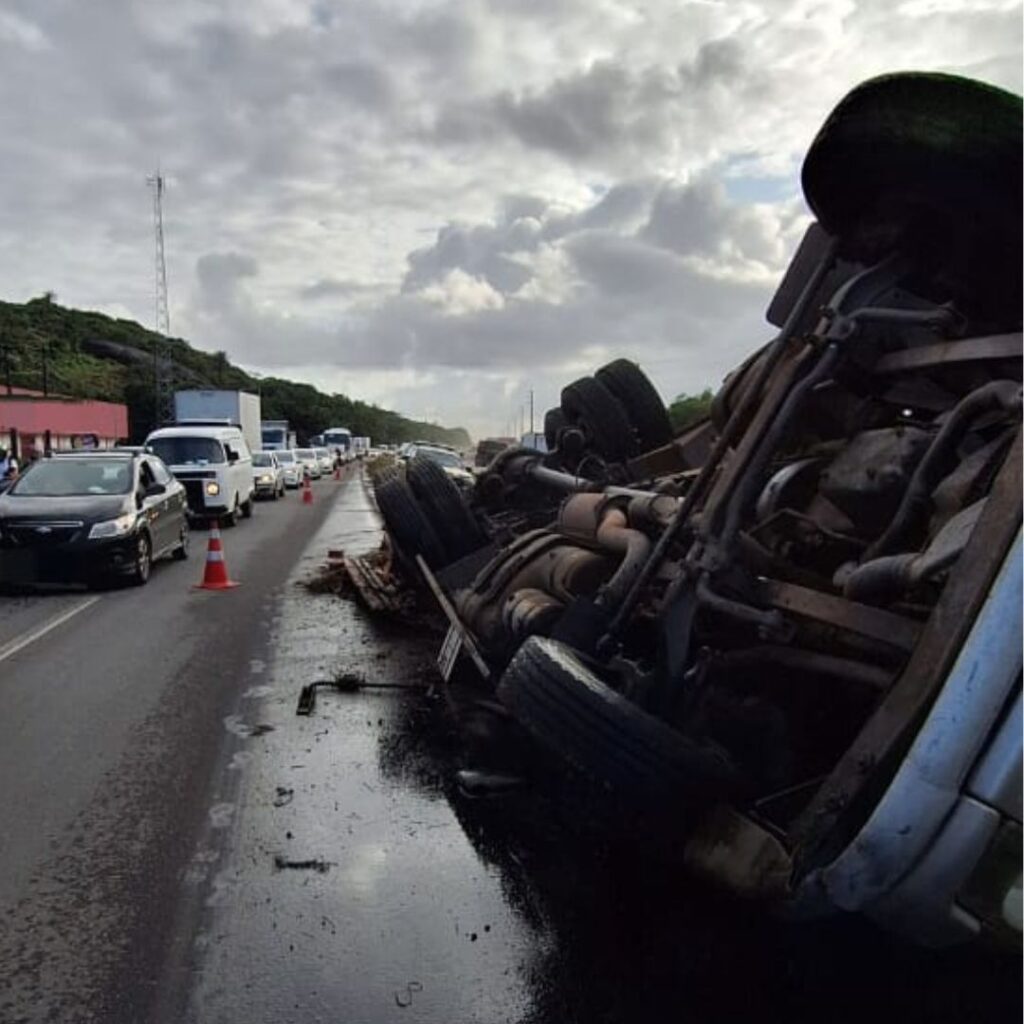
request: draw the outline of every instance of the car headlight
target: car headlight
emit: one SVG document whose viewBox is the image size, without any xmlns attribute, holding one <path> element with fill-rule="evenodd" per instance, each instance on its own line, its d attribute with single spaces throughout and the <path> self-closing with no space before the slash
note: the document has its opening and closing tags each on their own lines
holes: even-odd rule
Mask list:
<svg viewBox="0 0 1024 1024">
<path fill-rule="evenodd" d="M 100 522 L 93 524 L 88 535 L 89 539 L 100 539 L 117 537 L 126 535 L 130 533 L 135 523 L 135 515 L 131 513 L 126 513 L 114 519 Z"/>
<path fill-rule="evenodd" d="M 218 482 L 210 481 L 205 486 L 205 493 L 209 496 L 217 496 L 220 492 L 220 488 Z"/>
<path fill-rule="evenodd" d="M 268 474 L 262 474 L 259 478 L 259 482 L 264 483 L 269 483 L 273 482 L 272 476 Z"/>
</svg>

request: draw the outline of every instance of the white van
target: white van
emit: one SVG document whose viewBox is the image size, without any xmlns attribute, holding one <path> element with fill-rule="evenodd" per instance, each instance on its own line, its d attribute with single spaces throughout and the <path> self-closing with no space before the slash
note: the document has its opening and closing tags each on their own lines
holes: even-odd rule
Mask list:
<svg viewBox="0 0 1024 1024">
<path fill-rule="evenodd" d="M 255 487 L 250 450 L 240 429 L 236 426 L 188 424 L 163 428 L 154 431 L 146 438 L 146 446 L 157 454 L 186 489 L 189 513 L 192 518 L 219 518 L 224 525 L 233 526 L 240 515 L 248 519 L 252 514 Z"/>
</svg>

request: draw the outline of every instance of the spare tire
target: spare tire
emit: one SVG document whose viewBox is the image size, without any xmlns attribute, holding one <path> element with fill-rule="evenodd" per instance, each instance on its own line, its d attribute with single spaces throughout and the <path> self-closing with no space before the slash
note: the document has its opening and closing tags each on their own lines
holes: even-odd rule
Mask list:
<svg viewBox="0 0 1024 1024">
<path fill-rule="evenodd" d="M 580 426 L 589 437 L 595 451 L 610 461 L 621 462 L 637 453 L 637 445 L 629 419 L 618 401 L 603 384 L 591 377 L 584 377 L 566 386 L 561 392 L 561 407 L 569 421 Z"/>
<path fill-rule="evenodd" d="M 409 462 L 406 472 L 406 479 L 423 513 L 430 522 L 444 547 L 450 560 L 456 560 L 487 544 L 487 538 L 464 502 L 457 486 L 439 465 L 424 455 L 417 455 Z"/>
<path fill-rule="evenodd" d="M 549 451 L 557 449 L 560 432 L 569 424 L 561 408 L 556 407 L 547 411 L 544 417 L 544 432 L 546 444 Z"/>
<path fill-rule="evenodd" d="M 375 497 L 386 526 L 403 552 L 411 558 L 420 553 L 430 568 L 442 568 L 447 562 L 444 546 L 418 504 L 409 486 L 404 479 L 392 473 L 378 482 L 375 489 Z"/>
<path fill-rule="evenodd" d="M 740 773 L 723 749 L 709 742 L 698 743 L 668 726 L 602 682 L 569 647 L 550 639 L 533 636 L 524 642 L 502 676 L 496 693 L 513 717 L 540 743 L 590 779 L 606 785 L 629 802 L 649 809 L 677 809 L 683 801 L 692 808 L 736 795 L 743 789 Z"/>
<path fill-rule="evenodd" d="M 619 402 L 623 407 L 636 432 L 641 451 L 648 451 L 669 443 L 673 435 L 671 422 L 666 408 L 660 396 L 649 379 L 638 365 L 627 359 L 617 359 L 598 370 L 594 376 Z"/>
</svg>

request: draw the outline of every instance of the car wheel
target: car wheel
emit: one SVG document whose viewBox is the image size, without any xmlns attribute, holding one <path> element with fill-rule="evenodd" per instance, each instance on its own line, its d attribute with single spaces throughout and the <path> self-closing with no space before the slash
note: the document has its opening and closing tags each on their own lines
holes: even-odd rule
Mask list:
<svg viewBox="0 0 1024 1024">
<path fill-rule="evenodd" d="M 190 536 L 190 529 L 187 520 L 183 520 L 180 531 L 179 543 L 174 549 L 171 556 L 176 560 L 183 561 L 187 559 L 189 554 Z"/>
<path fill-rule="evenodd" d="M 741 789 L 741 774 L 723 750 L 716 745 L 690 739 L 630 701 L 599 679 L 568 646 L 546 638 L 531 637 L 521 646 L 502 676 L 496 694 L 514 718 L 542 745 L 590 779 L 604 785 L 635 806 L 650 810 L 674 810 L 684 803 L 690 807 L 710 803 L 737 794 Z"/>
<path fill-rule="evenodd" d="M 657 391 L 645 373 L 634 363 L 626 359 L 618 359 L 597 370 L 595 376 L 621 404 L 633 426 L 642 451 L 648 451 L 669 443 L 674 435 L 667 410 Z"/>
<path fill-rule="evenodd" d="M 407 468 L 406 479 L 423 513 L 431 523 L 445 548 L 450 560 L 456 560 L 487 544 L 487 538 L 464 502 L 457 487 L 440 466 L 423 455 L 412 458 Z"/>
<path fill-rule="evenodd" d="M 396 475 L 392 475 L 376 485 L 375 494 L 378 507 L 387 527 L 402 550 L 411 558 L 420 553 L 431 568 L 441 568 L 446 562 L 445 549 L 433 527 L 424 514 L 407 482 Z"/>
<path fill-rule="evenodd" d="M 136 540 L 132 570 L 129 576 L 129 580 L 132 585 L 139 586 L 145 585 L 149 580 L 152 564 L 152 546 L 147 533 L 139 533 Z"/>
<path fill-rule="evenodd" d="M 243 502 L 240 507 L 242 517 L 248 519 L 252 518 L 254 509 L 254 498 L 251 493 L 249 497 L 245 502 Z"/>
<path fill-rule="evenodd" d="M 566 386 L 561 393 L 561 407 L 569 421 L 579 425 L 589 437 L 595 451 L 611 461 L 622 462 L 637 453 L 637 446 L 631 425 L 621 405 L 602 383 L 591 377 L 584 377 Z"/>
</svg>

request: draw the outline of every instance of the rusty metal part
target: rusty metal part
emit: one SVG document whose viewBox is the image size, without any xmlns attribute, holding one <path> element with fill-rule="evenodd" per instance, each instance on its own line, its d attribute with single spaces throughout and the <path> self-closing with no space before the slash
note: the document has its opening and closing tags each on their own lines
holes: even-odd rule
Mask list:
<svg viewBox="0 0 1024 1024">
<path fill-rule="evenodd" d="M 653 544 L 644 533 L 628 527 L 626 512 L 620 508 L 610 508 L 605 511 L 597 531 L 597 542 L 604 549 L 621 555 L 622 559 L 614 575 L 601 587 L 596 602 L 603 607 L 617 607 L 646 562 Z"/>
<path fill-rule="evenodd" d="M 737 438 L 744 424 L 743 409 L 736 409 L 717 438 L 700 472 L 669 525 L 664 531 L 615 613 L 601 646 L 610 647 L 635 607 L 645 586 L 657 571 L 665 556 L 685 525 L 691 512 L 713 478 L 721 459 Z M 795 331 L 815 296 L 822 282 L 834 264 L 838 245 L 837 240 L 831 239 L 825 248 L 821 261 L 808 278 L 777 336 L 768 346 L 751 388 L 751 403 L 756 400 L 778 364 L 788 351 Z"/>
<path fill-rule="evenodd" d="M 922 628 L 920 623 L 893 613 L 794 584 L 767 580 L 758 585 L 759 595 L 764 603 L 793 615 L 805 617 L 844 629 L 881 643 L 906 651 L 913 650 Z"/>
<path fill-rule="evenodd" d="M 721 885 L 740 896 L 763 899 L 779 899 L 787 895 L 792 874 L 792 858 L 779 838 L 738 811 L 726 805 L 718 805 L 702 820 L 684 845 L 683 857 L 685 866 L 695 874 Z"/>
<path fill-rule="evenodd" d="M 491 681 L 491 669 L 480 653 L 476 638 L 460 617 L 457 611 L 440 586 L 429 567 L 421 555 L 415 555 L 415 561 L 429 588 L 449 621 L 451 627 L 459 636 L 464 649 L 485 681 Z"/>
<path fill-rule="evenodd" d="M 755 515 L 758 521 L 764 520 L 781 508 L 801 509 L 809 501 L 818 478 L 819 470 L 822 460 L 818 457 L 810 457 L 792 462 L 777 471 L 765 485 L 755 505 Z"/>
<path fill-rule="evenodd" d="M 981 360 L 1015 359 L 1019 361 L 1022 357 L 1022 334 L 1018 332 L 980 337 L 958 339 L 918 346 L 884 354 L 877 360 L 872 369 L 873 373 L 883 375 L 933 369 Z"/>
<path fill-rule="evenodd" d="M 898 595 L 949 568 L 959 558 L 966 546 L 984 507 L 986 499 L 982 499 L 951 518 L 938 533 L 924 552 L 883 556 L 855 567 L 846 572 L 840 569 L 834 582 L 842 586 L 845 597 L 856 601 L 877 600 Z"/>
<path fill-rule="evenodd" d="M 875 799 L 889 780 L 948 673 L 1022 522 L 1022 443 L 1019 431 L 963 555 L 947 582 L 912 655 L 899 678 L 791 828 L 790 841 L 797 850 L 797 871 L 801 874 L 833 857 L 860 827 L 874 805 Z"/>
<path fill-rule="evenodd" d="M 626 465 L 630 475 L 634 480 L 648 480 L 700 468 L 709 458 L 715 442 L 715 429 L 710 420 L 702 420 L 685 430 L 670 442 L 629 460 Z"/>
<path fill-rule="evenodd" d="M 579 494 L 567 499 L 561 507 L 558 522 L 559 531 L 569 536 L 595 542 L 601 549 L 622 557 L 614 574 L 599 590 L 596 603 L 603 607 L 616 607 L 646 561 L 653 543 L 643 532 L 629 527 L 624 498 L 599 494 Z M 644 496 L 648 501 L 651 496 Z"/>
<path fill-rule="evenodd" d="M 668 494 L 634 495 L 627 508 L 627 517 L 631 526 L 643 529 L 662 529 L 670 523 L 680 505 L 680 499 Z"/>
<path fill-rule="evenodd" d="M 855 683 L 874 689 L 885 690 L 890 686 L 894 678 L 894 673 L 884 668 L 857 660 L 789 646 L 775 645 L 762 645 L 754 647 L 720 653 L 712 659 L 711 666 L 712 671 L 731 673 L 751 669 L 762 670 L 766 668 L 777 667 Z"/>
<path fill-rule="evenodd" d="M 905 492 L 901 503 L 888 528 L 865 553 L 865 560 L 869 560 L 897 549 L 901 541 L 917 522 L 950 456 L 976 419 L 982 414 L 997 411 L 1021 414 L 1022 390 L 1020 382 L 1003 380 L 990 382 L 976 389 L 960 401 L 938 432 L 926 454 L 919 464 Z"/>
<path fill-rule="evenodd" d="M 613 572 L 614 564 L 606 555 L 586 548 L 562 535 L 545 531 L 534 531 L 519 538 L 481 572 L 471 586 L 455 594 L 455 604 L 462 618 L 483 642 L 501 645 L 505 625 L 503 610 L 510 595 L 522 590 L 539 590 L 564 604 L 581 595 L 592 595 Z"/>
<path fill-rule="evenodd" d="M 707 574 L 703 574 L 697 583 L 696 596 L 699 604 L 726 616 L 758 626 L 770 635 L 781 634 L 785 624 L 782 615 L 776 610 L 767 610 L 742 603 L 723 596 L 713 591 L 707 578 Z"/>
<path fill-rule="evenodd" d="M 525 588 L 514 591 L 507 597 L 502 609 L 502 622 L 508 637 L 514 642 L 520 641 L 531 635 L 537 634 L 546 635 L 565 607 L 563 603 L 544 591 L 534 588 Z"/>
<path fill-rule="evenodd" d="M 855 524 L 858 535 L 867 538 L 875 537 L 886 527 L 898 507 L 909 480 L 929 447 L 933 434 L 916 426 L 900 424 L 896 426 L 862 431 L 851 438 L 821 473 L 818 485 L 820 492 Z"/>
<path fill-rule="evenodd" d="M 561 505 L 557 521 L 558 531 L 569 536 L 591 541 L 596 539 L 602 513 L 609 501 L 602 493 L 584 493 L 574 495 L 566 499 Z"/>
</svg>

